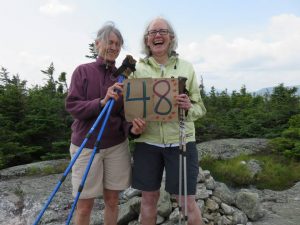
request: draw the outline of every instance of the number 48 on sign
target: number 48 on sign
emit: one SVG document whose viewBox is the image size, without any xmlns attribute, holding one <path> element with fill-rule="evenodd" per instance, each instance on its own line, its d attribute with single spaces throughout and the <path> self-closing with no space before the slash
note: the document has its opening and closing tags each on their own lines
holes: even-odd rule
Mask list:
<svg viewBox="0 0 300 225">
<path fill-rule="evenodd" d="M 178 121 L 178 108 L 175 97 L 178 95 L 178 79 L 174 78 L 138 78 L 136 79 L 128 79 L 124 81 L 124 94 L 123 96 L 125 112 L 125 116 L 127 121 L 131 121 L 135 118 L 142 118 L 147 121 Z"/>
</svg>

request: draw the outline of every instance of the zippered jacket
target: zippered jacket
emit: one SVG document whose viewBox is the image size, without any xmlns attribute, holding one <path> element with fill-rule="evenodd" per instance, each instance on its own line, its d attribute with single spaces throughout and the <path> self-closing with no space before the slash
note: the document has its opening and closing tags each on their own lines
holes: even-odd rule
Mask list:
<svg viewBox="0 0 300 225">
<path fill-rule="evenodd" d="M 192 103 L 192 107 L 188 111 L 186 118 L 185 124 L 186 142 L 195 141 L 195 130 L 194 121 L 195 121 L 205 115 L 206 110 L 200 95 L 200 91 L 197 80 L 195 72 L 191 63 L 188 62 L 175 56 L 171 56 L 168 61 L 166 65 L 162 66 L 155 61 L 153 57 L 149 57 L 142 59 L 137 63 L 136 67 L 136 71 L 130 75 L 130 79 L 137 78 L 178 78 L 179 76 L 187 78 L 186 84 L 186 88 L 189 94 L 189 97 Z M 157 144 L 163 144 L 167 145 L 170 144 L 179 143 L 179 122 L 177 121 L 160 122 L 154 121 L 147 121 L 147 125 L 145 130 L 139 138 L 135 139 L 135 142 L 145 142 Z"/>
<path fill-rule="evenodd" d="M 107 65 L 103 59 L 99 57 L 95 62 L 88 63 L 80 65 L 76 68 L 72 76 L 71 82 L 68 94 L 65 101 L 66 110 L 71 114 L 73 118 L 71 142 L 79 147 L 99 115 L 102 109 L 100 106 L 100 100 L 104 98 L 108 88 L 118 81 L 116 78 L 111 75 L 116 71 L 116 67 L 113 65 Z M 128 123 L 125 119 L 122 96 L 115 103 L 108 119 L 101 139 L 99 148 L 102 149 L 111 147 L 121 143 L 125 140 L 130 133 L 131 123 Z M 102 119 L 86 143 L 85 147 L 89 148 L 93 148 L 100 130 L 103 125 L 104 118 Z"/>
</svg>

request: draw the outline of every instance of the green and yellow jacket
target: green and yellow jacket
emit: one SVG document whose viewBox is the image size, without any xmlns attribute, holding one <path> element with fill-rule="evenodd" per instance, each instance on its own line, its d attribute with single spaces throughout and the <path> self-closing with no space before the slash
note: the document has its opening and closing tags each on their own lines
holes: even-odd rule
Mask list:
<svg viewBox="0 0 300 225">
<path fill-rule="evenodd" d="M 176 78 L 180 76 L 187 78 L 186 84 L 186 88 L 189 94 L 189 97 L 192 103 L 192 107 L 190 108 L 186 117 L 185 125 L 186 141 L 187 142 L 195 141 L 195 130 L 194 121 L 195 121 L 205 115 L 206 111 L 205 107 L 202 101 L 200 94 L 200 90 L 198 85 L 196 76 L 192 64 L 175 56 L 171 56 L 168 61 L 166 65 L 162 66 L 155 61 L 153 57 L 144 58 L 139 61 L 136 66 L 136 71 L 130 75 L 130 78 L 172 78 L 172 77 Z M 165 122 L 147 121 L 147 125 L 145 131 L 139 138 L 135 139 L 135 142 L 145 142 L 159 144 L 168 144 L 179 143 L 179 121 Z"/>
</svg>

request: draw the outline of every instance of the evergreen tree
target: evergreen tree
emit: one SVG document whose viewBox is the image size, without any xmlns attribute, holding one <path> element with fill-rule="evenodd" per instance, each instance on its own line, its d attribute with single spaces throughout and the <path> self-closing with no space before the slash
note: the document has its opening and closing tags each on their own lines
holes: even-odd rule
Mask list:
<svg viewBox="0 0 300 225">
<path fill-rule="evenodd" d="M 55 94 L 56 92 L 56 82 L 54 80 L 54 72 L 55 70 L 53 62 L 51 62 L 51 63 L 47 69 L 45 70 L 41 70 L 41 72 L 45 74 L 48 77 L 46 85 L 44 88 L 45 90 L 49 92 L 49 94 Z"/>
<path fill-rule="evenodd" d="M 57 84 L 59 85 L 58 90 L 58 92 L 62 93 L 67 92 L 68 92 L 68 86 L 66 80 L 66 72 L 62 72 L 58 78 L 58 80 Z"/>
<path fill-rule="evenodd" d="M 0 160 L 0 168 L 3 168 L 45 159 L 58 158 L 69 156 L 68 150 L 70 131 L 71 118 L 64 108 L 64 101 L 66 94 L 65 90 L 60 91 L 55 89 L 55 84 L 65 83 L 65 73 L 61 74 L 60 81 L 55 81 L 54 76 L 54 67 L 52 63 L 47 70 L 41 71 L 48 76 L 47 83 L 43 87 L 36 86 L 31 89 L 26 89 L 26 81 L 20 80 L 19 75 L 13 75 L 11 78 L 7 70 L 2 70 L 1 79 L 0 106 Z"/>
<path fill-rule="evenodd" d="M 85 55 L 85 57 L 93 59 L 96 59 L 98 56 L 98 54 L 96 50 L 95 49 L 95 43 L 91 43 L 90 45 L 89 43 L 89 49 L 90 55 Z"/>
<path fill-rule="evenodd" d="M 262 96 L 256 96 L 248 93 L 245 86 L 242 86 L 239 92 L 235 91 L 232 92 L 231 96 L 228 95 L 227 90 L 217 93 L 214 87 L 212 87 L 210 93 L 204 96 L 203 100 L 207 111 L 207 115 L 196 122 L 196 129 L 197 141 L 201 141 L 222 138 L 236 138 L 259 137 L 264 137 L 271 138 L 280 136 L 282 131 L 287 128 L 288 120 L 291 116 L 300 112 L 299 96 L 296 96 L 296 89 L 294 88 L 289 89 L 280 84 L 278 87 L 275 87 L 273 93 Z"/>
<path fill-rule="evenodd" d="M 25 162 L 29 162 L 32 160 L 26 157 L 24 153 L 29 150 L 21 144 L 19 125 L 23 120 L 26 114 L 27 94 L 25 86 L 26 81 L 21 81 L 18 75 L 14 75 L 11 79 L 6 72 L 6 76 L 2 76 L 2 82 L 6 85 L 3 85 L 2 91 L 0 94 L 0 121 L 1 126 L 0 133 L 0 150 L 1 154 L 0 159 L 0 166 L 13 166 L 16 161 Z"/>
<path fill-rule="evenodd" d="M 10 82 L 9 75 L 9 73 L 6 68 L 2 67 L 0 69 L 0 88 L 4 88 L 3 87 Z"/>
<path fill-rule="evenodd" d="M 274 88 L 273 92 L 270 96 L 266 103 L 266 106 L 268 117 L 263 126 L 267 129 L 266 133 L 268 133 L 267 136 L 271 138 L 280 136 L 281 132 L 288 127 L 288 121 L 292 115 L 294 115 L 300 112 L 299 98 L 296 94 L 298 88 L 288 88 L 283 86 L 283 84 L 281 84 Z"/>
</svg>

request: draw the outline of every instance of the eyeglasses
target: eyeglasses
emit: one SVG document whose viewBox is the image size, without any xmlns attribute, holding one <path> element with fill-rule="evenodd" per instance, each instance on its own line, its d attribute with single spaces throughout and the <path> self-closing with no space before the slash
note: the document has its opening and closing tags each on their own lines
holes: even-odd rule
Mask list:
<svg viewBox="0 0 300 225">
<path fill-rule="evenodd" d="M 157 30 L 150 30 L 146 33 L 150 36 L 156 36 L 157 32 L 158 33 L 161 35 L 166 35 L 170 32 L 169 31 L 168 29 L 161 29 Z"/>
</svg>

